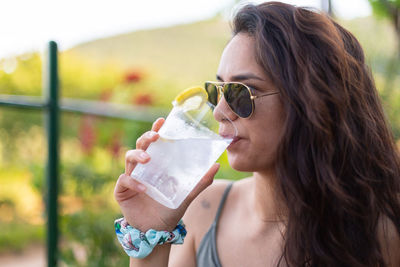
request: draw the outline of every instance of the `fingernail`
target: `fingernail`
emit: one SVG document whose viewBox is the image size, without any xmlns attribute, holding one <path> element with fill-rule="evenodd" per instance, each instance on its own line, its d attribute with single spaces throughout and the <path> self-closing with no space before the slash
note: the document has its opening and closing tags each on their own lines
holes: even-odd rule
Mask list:
<svg viewBox="0 0 400 267">
<path fill-rule="evenodd" d="M 150 131 L 148 135 L 149 137 L 150 138 L 151 138 L 155 136 L 156 134 L 156 132 L 152 131 L 151 132 Z"/>
<path fill-rule="evenodd" d="M 140 155 L 141 158 L 143 159 L 147 159 L 150 157 L 146 154 L 148 153 L 142 152 Z"/>
<path fill-rule="evenodd" d="M 138 190 L 141 191 L 145 191 L 146 189 L 146 187 L 144 185 L 140 184 L 138 184 L 137 187 Z"/>
</svg>

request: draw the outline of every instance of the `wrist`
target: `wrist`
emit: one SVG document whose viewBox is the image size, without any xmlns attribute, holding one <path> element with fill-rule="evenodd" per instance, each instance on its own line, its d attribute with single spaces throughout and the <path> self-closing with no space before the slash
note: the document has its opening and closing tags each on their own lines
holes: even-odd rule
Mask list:
<svg viewBox="0 0 400 267">
<path fill-rule="evenodd" d="M 182 220 L 178 224 L 173 231 L 159 231 L 152 229 L 150 229 L 145 232 L 131 226 L 124 218 L 119 218 L 114 223 L 115 229 L 118 239 L 125 251 L 130 257 L 139 258 L 143 258 L 149 255 L 152 251 L 156 245 L 162 245 L 166 243 L 177 244 L 183 244 L 184 239 L 186 235 L 186 230 Z"/>
<path fill-rule="evenodd" d="M 156 246 L 151 254 L 150 254 L 146 257 L 141 259 L 137 258 L 130 257 L 130 266 L 133 267 L 133 266 L 138 267 L 138 266 L 145 267 L 155 267 L 153 266 L 162 267 L 168 267 L 169 257 L 171 248 L 171 244 L 170 243 L 166 243 L 166 244 L 160 246 Z"/>
<path fill-rule="evenodd" d="M 177 224 L 177 223 L 171 226 L 167 226 L 166 224 L 160 223 L 145 222 L 143 223 L 137 223 L 137 219 L 131 219 L 128 217 L 124 217 L 127 224 L 131 226 L 136 229 L 140 230 L 142 232 L 146 232 L 152 229 L 158 231 L 167 231 L 172 232 L 175 228 Z"/>
</svg>

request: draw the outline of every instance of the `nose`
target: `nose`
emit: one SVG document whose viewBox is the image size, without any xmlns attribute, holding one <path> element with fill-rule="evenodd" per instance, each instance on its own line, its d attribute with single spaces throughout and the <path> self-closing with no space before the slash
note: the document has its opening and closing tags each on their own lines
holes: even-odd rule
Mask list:
<svg viewBox="0 0 400 267">
<path fill-rule="evenodd" d="M 213 114 L 216 120 L 221 123 L 227 120 L 233 121 L 237 119 L 238 117 L 230 108 L 227 103 L 222 94 L 220 101 L 216 104 L 218 105 L 214 108 Z"/>
</svg>

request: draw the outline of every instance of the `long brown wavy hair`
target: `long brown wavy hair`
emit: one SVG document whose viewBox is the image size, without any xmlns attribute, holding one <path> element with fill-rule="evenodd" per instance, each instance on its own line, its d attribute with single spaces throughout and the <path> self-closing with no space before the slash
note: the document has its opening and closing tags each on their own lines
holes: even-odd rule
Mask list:
<svg viewBox="0 0 400 267">
<path fill-rule="evenodd" d="M 246 33 L 255 38 L 256 59 L 280 92 L 286 114 L 284 138 L 279 145 L 276 167 L 279 194 L 288 209 L 288 223 L 286 228 L 284 249 L 278 265 L 284 262 L 290 266 L 385 266 L 382 249 L 377 236 L 378 221 L 383 217 L 388 218 L 400 234 L 400 205 L 399 201 L 400 183 L 400 161 L 393 137 L 383 111 L 371 73 L 365 62 L 363 50 L 354 36 L 327 16 L 314 10 L 276 2 L 269 2 L 258 5 L 249 4 L 241 8 L 235 15 L 233 22 L 233 34 Z"/>
</svg>

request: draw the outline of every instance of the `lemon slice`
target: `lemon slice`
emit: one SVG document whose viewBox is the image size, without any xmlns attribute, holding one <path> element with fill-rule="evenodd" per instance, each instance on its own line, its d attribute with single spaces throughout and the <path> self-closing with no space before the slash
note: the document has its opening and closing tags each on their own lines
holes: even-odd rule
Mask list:
<svg viewBox="0 0 400 267">
<path fill-rule="evenodd" d="M 205 89 L 201 87 L 192 87 L 183 91 L 176 96 L 174 102 L 174 106 L 178 106 L 182 107 L 185 111 L 197 109 L 199 108 L 207 101 L 208 95 Z"/>
</svg>

